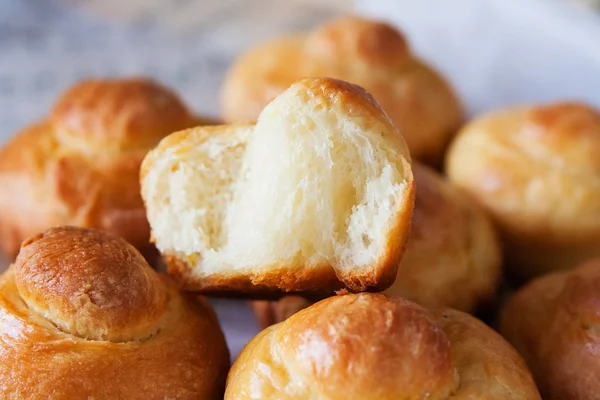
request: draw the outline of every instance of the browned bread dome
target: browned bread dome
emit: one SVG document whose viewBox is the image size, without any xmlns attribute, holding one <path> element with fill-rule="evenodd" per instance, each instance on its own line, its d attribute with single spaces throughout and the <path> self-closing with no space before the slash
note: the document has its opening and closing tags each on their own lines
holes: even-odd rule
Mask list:
<svg viewBox="0 0 600 400">
<path fill-rule="evenodd" d="M 122 239 L 100 231 L 83 228 L 66 227 L 50 229 L 24 242 L 16 261 L 0 278 L 0 365 L 0 397 L 36 399 L 68 399 L 83 398 L 130 399 L 169 398 L 192 399 L 221 399 L 229 361 L 228 351 L 216 317 L 209 304 L 202 299 L 183 296 L 169 279 L 154 272 L 138 251 Z"/>
<path fill-rule="evenodd" d="M 102 229 L 121 236 L 145 253 L 153 251 L 149 243 L 149 231 L 139 187 L 139 168 L 144 155 L 168 133 L 195 125 L 194 119 L 176 95 L 168 89 L 148 79 L 108 79 L 83 81 L 70 88 L 60 97 L 46 120 L 32 125 L 20 132 L 0 150 L 0 245 L 10 258 L 15 258 L 22 240 L 51 226 L 72 225 Z"/>
<path fill-rule="evenodd" d="M 516 108 L 499 111 L 476 118 L 461 130 L 449 150 L 446 168 L 450 180 L 471 194 L 492 216 L 503 238 L 507 266 L 512 274 L 520 278 L 527 278 L 549 271 L 570 268 L 587 259 L 600 256 L 600 151 L 600 113 L 595 109 L 582 103 L 557 103 L 548 105 Z"/>
<path fill-rule="evenodd" d="M 600 361 L 598 357 L 600 349 L 600 258 L 586 262 L 575 270 L 556 272 L 539 277 L 517 292 L 511 299 L 503 311 L 501 321 L 501 332 L 515 347 L 522 355 L 528 364 L 545 399 L 550 400 L 586 400 L 597 399 L 600 393 Z"/>
<path fill-rule="evenodd" d="M 471 316 L 455 310 L 428 310 L 404 299 L 365 293 L 331 297 L 302 310 L 283 322 L 265 329 L 248 344 L 232 367 L 228 377 L 225 400 L 258 399 L 296 399 L 348 400 L 359 399 L 386 400 L 408 399 L 457 400 L 467 399 L 506 400 L 540 399 L 532 378 L 523 361 L 513 348 L 492 330 Z"/>
</svg>

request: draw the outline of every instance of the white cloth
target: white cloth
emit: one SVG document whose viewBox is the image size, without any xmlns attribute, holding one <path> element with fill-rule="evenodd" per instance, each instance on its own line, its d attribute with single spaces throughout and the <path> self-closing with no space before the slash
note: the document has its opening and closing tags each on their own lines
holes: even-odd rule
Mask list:
<svg viewBox="0 0 600 400">
<path fill-rule="evenodd" d="M 461 95 L 472 114 L 500 107 L 565 99 L 584 100 L 600 108 L 600 13 L 594 13 L 572 2 L 551 0 L 358 0 L 356 9 L 363 14 L 390 21 L 405 31 L 413 48 L 448 76 Z"/>
</svg>

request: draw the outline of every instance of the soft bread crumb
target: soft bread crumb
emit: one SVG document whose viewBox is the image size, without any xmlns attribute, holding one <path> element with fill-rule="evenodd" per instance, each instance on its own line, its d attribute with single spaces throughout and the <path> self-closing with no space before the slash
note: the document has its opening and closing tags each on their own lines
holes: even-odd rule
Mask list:
<svg viewBox="0 0 600 400">
<path fill-rule="evenodd" d="M 412 208 L 414 188 L 409 156 L 404 141 L 372 98 L 361 89 L 344 82 L 327 79 L 308 79 L 297 82 L 265 108 L 256 126 L 202 127 L 174 134 L 147 156 L 142 169 L 143 194 L 156 245 L 165 254 L 174 255 L 190 267 L 192 279 L 202 279 L 208 276 L 235 274 L 260 274 L 276 267 L 303 273 L 312 268 L 333 267 L 337 275 L 359 275 L 382 264 L 386 269 L 395 268 L 387 259 L 399 259 Z"/>
<path fill-rule="evenodd" d="M 209 128 L 204 131 L 197 129 L 183 132 L 191 134 L 175 147 L 170 148 L 159 158 L 144 180 L 152 183 L 144 186 L 147 196 L 155 206 L 148 208 L 148 215 L 153 221 L 153 235 L 156 242 L 161 244 L 162 249 L 186 255 L 193 253 L 202 253 L 205 257 L 211 253 L 217 253 L 225 240 L 222 230 L 222 223 L 229 203 L 233 196 L 234 182 L 238 174 L 246 146 L 245 140 L 252 129 L 246 128 L 231 128 L 213 135 L 214 129 Z"/>
</svg>

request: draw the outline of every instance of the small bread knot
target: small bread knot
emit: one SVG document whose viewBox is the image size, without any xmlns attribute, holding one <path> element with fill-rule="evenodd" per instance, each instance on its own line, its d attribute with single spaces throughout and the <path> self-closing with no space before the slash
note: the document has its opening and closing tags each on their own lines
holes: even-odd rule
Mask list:
<svg viewBox="0 0 600 400">
<path fill-rule="evenodd" d="M 168 295 L 164 284 L 135 248 L 122 239 L 98 230 L 70 227 L 59 227 L 50 229 L 25 241 L 15 262 L 16 280 L 18 292 L 29 308 L 47 319 L 64 332 L 87 339 L 120 342 L 146 339 L 158 330 L 159 323 L 167 307 Z"/>
<path fill-rule="evenodd" d="M 99 149 L 118 151 L 147 150 L 155 145 L 167 134 L 194 125 L 194 119 L 175 93 L 153 81 L 146 79 L 115 79 L 111 80 L 86 80 L 72 87 L 60 97 L 51 113 L 50 118 L 60 140 L 65 144 L 78 149 L 93 152 Z"/>
<path fill-rule="evenodd" d="M 317 56 L 330 58 L 338 60 L 357 59 L 376 65 L 392 67 L 403 64 L 410 55 L 409 46 L 403 35 L 391 26 L 385 23 L 367 20 L 356 17 L 346 16 L 334 20 L 315 31 L 309 36 L 306 43 L 307 51 Z"/>
</svg>

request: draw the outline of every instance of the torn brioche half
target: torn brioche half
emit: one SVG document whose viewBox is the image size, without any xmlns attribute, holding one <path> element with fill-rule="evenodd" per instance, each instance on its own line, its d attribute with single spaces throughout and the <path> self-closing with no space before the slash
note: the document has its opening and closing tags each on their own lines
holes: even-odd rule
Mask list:
<svg viewBox="0 0 600 400">
<path fill-rule="evenodd" d="M 141 171 L 142 191 L 154 241 L 164 256 L 170 272 L 184 288 L 216 294 L 225 292 L 261 295 L 285 292 L 332 292 L 339 289 L 354 291 L 383 290 L 393 282 L 409 229 L 415 189 L 408 150 L 404 140 L 374 99 L 360 87 L 338 80 L 322 78 L 307 78 L 298 81 L 266 106 L 255 125 L 200 127 L 175 133 L 164 139 L 144 160 Z"/>
</svg>

